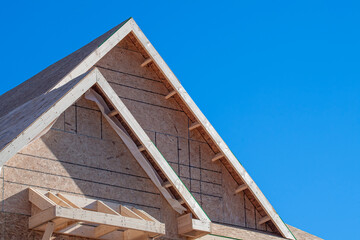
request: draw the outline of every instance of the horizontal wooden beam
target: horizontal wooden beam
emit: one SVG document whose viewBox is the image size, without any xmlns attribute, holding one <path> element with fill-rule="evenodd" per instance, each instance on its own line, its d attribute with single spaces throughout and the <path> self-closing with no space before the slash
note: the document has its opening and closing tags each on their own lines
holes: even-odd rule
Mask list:
<svg viewBox="0 0 360 240">
<path fill-rule="evenodd" d="M 191 213 L 188 213 L 188 214 L 181 216 L 177 218 L 178 226 L 178 232 L 180 235 L 187 236 L 191 238 L 197 238 L 206 234 L 210 233 L 210 223 L 208 222 L 203 222 L 199 220 L 193 218 Z"/>
<path fill-rule="evenodd" d="M 170 92 L 165 96 L 165 99 L 168 99 L 175 95 L 177 92 L 174 90 Z"/>
<path fill-rule="evenodd" d="M 239 185 L 235 191 L 235 194 L 239 193 L 243 191 L 249 187 L 245 184 L 241 184 L 243 185 Z"/>
<path fill-rule="evenodd" d="M 271 220 L 271 217 L 269 216 L 265 216 L 263 217 L 259 220 L 258 225 L 261 225 Z"/>
<path fill-rule="evenodd" d="M 34 215 L 29 218 L 29 229 L 32 229 L 44 224 L 52 220 L 56 217 L 56 211 L 57 205 L 50 207 Z"/>
<path fill-rule="evenodd" d="M 220 152 L 218 153 L 212 158 L 212 162 L 214 162 L 226 156 L 221 152 Z"/>
<path fill-rule="evenodd" d="M 29 228 L 32 229 L 48 222 L 55 218 L 63 218 L 76 221 L 83 222 L 93 223 L 101 225 L 106 225 L 124 229 L 129 229 L 159 234 L 165 234 L 165 225 L 159 222 L 152 219 L 148 221 L 139 219 L 104 213 L 73 208 L 66 208 L 58 206 L 54 206 L 47 209 L 35 215 L 30 217 L 29 222 Z M 151 217 L 147 216 L 149 219 Z"/>
<path fill-rule="evenodd" d="M 189 128 L 190 131 L 195 129 L 201 126 L 202 125 L 198 122 L 195 122 L 191 124 Z"/>
<path fill-rule="evenodd" d="M 109 117 L 112 117 L 118 114 L 118 111 L 116 110 L 114 110 L 109 113 L 108 114 Z"/>
<path fill-rule="evenodd" d="M 141 67 L 145 67 L 146 66 L 151 62 L 153 61 L 152 58 L 147 58 L 141 65 Z"/>
</svg>

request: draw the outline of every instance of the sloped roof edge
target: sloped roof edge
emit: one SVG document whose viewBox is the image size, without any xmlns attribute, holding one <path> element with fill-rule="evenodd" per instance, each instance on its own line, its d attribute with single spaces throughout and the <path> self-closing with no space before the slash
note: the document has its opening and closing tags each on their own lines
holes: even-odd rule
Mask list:
<svg viewBox="0 0 360 240">
<path fill-rule="evenodd" d="M 93 52 L 111 37 L 126 23 L 132 18 L 130 18 L 123 22 L 81 48 L 60 60 L 51 65 L 19 85 L 0 96 L 0 118 L 16 108 L 33 99 L 49 91 L 60 82 L 64 79 L 68 78 L 69 74 L 75 69 Z M 71 80 L 90 69 L 89 68 L 76 75 L 72 74 Z"/>
</svg>

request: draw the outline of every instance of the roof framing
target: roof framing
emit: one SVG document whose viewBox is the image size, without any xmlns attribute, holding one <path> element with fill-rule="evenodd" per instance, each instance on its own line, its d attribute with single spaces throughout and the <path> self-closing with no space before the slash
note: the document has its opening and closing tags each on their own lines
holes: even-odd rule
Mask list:
<svg viewBox="0 0 360 240">
<path fill-rule="evenodd" d="M 255 198 L 261 208 L 270 219 L 282 236 L 291 239 L 296 239 L 284 223 L 256 184 L 230 150 L 226 144 L 194 102 L 171 70 L 140 29 L 132 18 L 125 23 L 103 43 L 99 46 L 71 71 L 63 78 L 58 82 L 52 90 L 60 88 L 81 75 L 92 67 L 128 34 L 132 33 L 148 55 L 144 65 L 148 65 L 155 66 L 165 77 L 171 88 L 169 92 L 170 97 L 177 97 L 195 119 L 194 124 L 201 125 L 195 128 L 200 129 L 206 134 L 207 141 L 210 140 L 217 148 L 225 161 L 246 186 L 243 191 L 249 191 Z M 30 143 L 31 139 L 35 138 L 37 130 L 43 128 L 50 118 L 53 122 L 59 114 L 58 109 L 66 108 L 68 102 L 70 98 L 65 101 L 64 99 L 61 104 L 55 103 L 62 106 L 51 108 L 52 114 L 48 113 L 35 121 L 19 135 L 0 152 L 0 167 L 17 152 L 24 146 Z M 155 150 L 156 147 L 149 144 L 145 141 L 144 148 L 154 157 L 158 155 Z M 171 183 L 178 187 L 177 183 L 169 179 Z M 83 90 L 79 87 L 82 92 L 80 96 L 84 93 L 85 85 Z M 142 135 L 141 130 L 138 134 Z"/>
</svg>

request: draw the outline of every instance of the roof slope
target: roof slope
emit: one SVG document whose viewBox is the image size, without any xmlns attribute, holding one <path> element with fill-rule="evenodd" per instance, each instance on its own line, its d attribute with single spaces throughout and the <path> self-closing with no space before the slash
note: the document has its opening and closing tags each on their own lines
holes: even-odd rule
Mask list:
<svg viewBox="0 0 360 240">
<path fill-rule="evenodd" d="M 21 84 L 0 96 L 0 117 L 2 117 L 16 108 L 50 90 L 91 53 L 95 50 L 105 41 L 128 21 L 128 19 L 99 37 L 95 39 L 83 47 L 72 53 L 64 58 L 53 64 Z"/>
<path fill-rule="evenodd" d="M 0 149 L 2 149 L 9 143 L 26 129 L 30 125 L 38 118 L 50 108 L 65 94 L 79 82 L 86 74 L 86 73 L 69 82 L 61 87 L 47 93 L 43 93 L 38 96 L 31 99 L 0 118 Z"/>
</svg>

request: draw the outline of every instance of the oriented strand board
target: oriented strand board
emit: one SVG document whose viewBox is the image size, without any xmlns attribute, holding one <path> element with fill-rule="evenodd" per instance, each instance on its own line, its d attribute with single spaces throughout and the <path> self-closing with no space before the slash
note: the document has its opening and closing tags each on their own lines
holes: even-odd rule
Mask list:
<svg viewBox="0 0 360 240">
<path fill-rule="evenodd" d="M 224 222 L 227 224 L 246 227 L 245 220 L 245 213 L 244 194 L 243 192 L 236 194 L 234 193 L 234 189 L 236 189 L 237 185 L 237 183 L 233 180 L 231 175 L 224 169 L 223 174 L 223 182 L 224 196 L 223 200 L 224 204 Z"/>
<path fill-rule="evenodd" d="M 162 218 L 175 218 L 171 221 L 177 222 L 172 209 L 160 210 L 166 206 L 160 193 L 119 138 L 109 133 L 103 134 L 105 129 L 109 127 L 101 118 L 99 111 L 86 100 L 82 98 L 80 104 L 76 103 L 66 110 L 64 117 L 70 125 L 65 121 L 61 123 L 67 127 L 60 129 L 60 122 L 42 137 L 30 144 L 8 161 L 4 168 L 4 211 L 29 216 L 32 211 L 28 200 L 27 187 L 33 187 L 43 190 L 47 190 L 80 196 L 84 196 L 113 203 L 131 205 L 145 210 L 150 214 L 161 221 Z M 176 150 L 176 137 L 175 139 L 175 152 Z M 174 229 L 171 234 L 176 234 Z M 1 187 L 3 182 L 0 178 Z"/>
<path fill-rule="evenodd" d="M 140 67 L 145 58 L 138 52 L 134 51 L 135 48 L 127 38 L 119 47 L 109 52 L 97 65 L 104 76 L 129 109 L 141 126 L 145 129 L 162 154 L 192 193 L 213 221 L 231 224 L 238 226 L 247 226 L 256 229 L 256 222 L 260 217 L 251 202 L 248 202 L 248 211 L 244 205 L 244 194 L 234 195 L 237 184 L 224 167 L 220 161 L 214 163 L 210 160 L 216 155 L 197 129 L 189 131 L 189 127 L 192 123 L 179 105 L 174 100 L 174 96 L 165 101 L 165 95 L 170 92 L 161 81 L 161 77 L 149 67 Z M 120 47 L 123 43 L 127 47 Z"/>
</svg>

